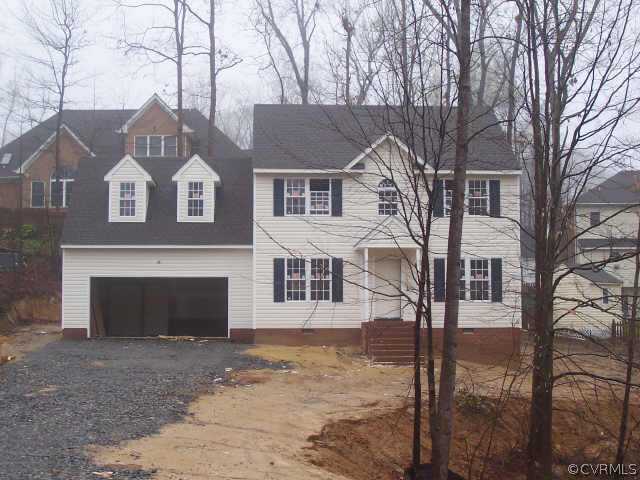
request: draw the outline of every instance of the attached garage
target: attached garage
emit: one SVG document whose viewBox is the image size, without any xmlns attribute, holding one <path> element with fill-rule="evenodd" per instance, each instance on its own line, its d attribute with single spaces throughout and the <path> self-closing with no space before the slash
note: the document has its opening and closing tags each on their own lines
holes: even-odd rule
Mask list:
<svg viewBox="0 0 640 480">
<path fill-rule="evenodd" d="M 98 336 L 125 337 L 138 337 L 163 335 L 213 337 L 227 337 L 229 332 L 228 319 L 228 278 L 117 278 L 91 278 L 91 329 Z"/>
<path fill-rule="evenodd" d="M 224 337 L 237 338 L 238 334 L 253 329 L 252 249 L 248 248 L 80 248 L 65 247 L 63 251 L 64 258 L 63 279 L 63 329 L 79 338 L 90 337 L 151 337 L 161 335 Z"/>
</svg>

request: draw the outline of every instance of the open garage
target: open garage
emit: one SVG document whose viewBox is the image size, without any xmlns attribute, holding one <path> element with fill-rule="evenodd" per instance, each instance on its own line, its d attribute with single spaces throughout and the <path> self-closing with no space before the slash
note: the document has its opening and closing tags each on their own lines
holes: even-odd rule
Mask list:
<svg viewBox="0 0 640 480">
<path fill-rule="evenodd" d="M 91 280 L 91 330 L 98 336 L 123 337 L 140 337 L 164 335 L 179 336 L 228 337 L 228 278 L 96 278 Z"/>
</svg>

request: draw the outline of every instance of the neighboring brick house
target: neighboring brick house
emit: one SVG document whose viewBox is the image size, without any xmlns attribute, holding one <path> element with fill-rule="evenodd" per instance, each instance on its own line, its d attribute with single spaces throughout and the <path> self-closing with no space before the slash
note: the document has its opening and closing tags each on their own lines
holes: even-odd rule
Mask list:
<svg viewBox="0 0 640 480">
<path fill-rule="evenodd" d="M 377 176 L 372 158 L 379 155 L 392 164 L 405 162 L 398 138 L 370 121 L 384 112 L 380 107 L 257 105 L 254 112 L 254 144 L 251 159 L 242 151 L 221 151 L 212 157 L 190 153 L 187 160 L 136 155 L 100 154 L 81 162 L 74 202 L 63 231 L 63 330 L 71 336 L 139 336 L 163 334 L 212 335 L 247 341 L 283 343 L 357 344 L 367 323 L 378 321 L 407 326 L 412 316 L 408 303 L 393 295 L 394 288 L 411 291 L 410 267 L 419 254 L 398 217 L 397 189 Z M 520 248 L 518 224 L 510 219 L 520 219 L 520 167 L 499 127 L 490 119 L 471 142 L 467 194 L 468 205 L 463 236 L 463 273 L 461 279 L 460 344 L 478 344 L 508 352 L 517 349 L 520 329 Z M 442 328 L 445 264 L 451 173 L 450 163 L 444 168 L 432 239 L 435 327 Z M 345 130 L 358 131 L 365 125 L 365 137 L 355 141 L 344 136 Z M 136 135 L 146 135 L 150 126 L 135 125 Z M 152 147 L 138 143 L 139 153 Z M 129 137 L 135 127 L 128 124 Z"/>
<path fill-rule="evenodd" d="M 55 173 L 55 144 L 56 114 L 0 149 L 0 208 L 29 208 L 40 209 L 58 206 L 64 211 L 69 205 L 73 194 L 79 164 L 85 159 L 113 155 L 136 154 L 145 150 L 145 156 L 176 156 L 176 114 L 155 94 L 139 110 L 64 110 L 60 140 L 59 172 Z M 207 119 L 195 109 L 185 109 L 184 114 L 184 141 L 186 154 L 200 149 L 199 141 L 206 148 Z M 225 150 L 240 154 L 240 149 L 218 131 L 219 141 Z"/>
</svg>

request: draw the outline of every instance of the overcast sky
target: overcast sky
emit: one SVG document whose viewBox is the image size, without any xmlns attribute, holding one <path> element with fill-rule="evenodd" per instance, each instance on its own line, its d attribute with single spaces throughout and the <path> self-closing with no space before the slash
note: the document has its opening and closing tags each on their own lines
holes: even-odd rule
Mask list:
<svg viewBox="0 0 640 480">
<path fill-rule="evenodd" d="M 92 16 L 87 22 L 87 33 L 92 44 L 82 52 L 73 76 L 82 79 L 80 84 L 70 89 L 68 108 L 92 108 L 94 93 L 97 107 L 107 108 L 138 107 L 155 91 L 174 103 L 172 96 L 175 92 L 175 66 L 168 64 L 150 66 L 144 58 L 128 56 L 117 48 L 117 41 L 122 37 L 124 20 L 132 31 L 150 24 L 149 10 L 123 11 L 115 8 L 113 0 L 81 0 L 83 6 Z M 244 61 L 232 70 L 225 71 L 220 80 L 219 93 L 223 107 L 239 99 L 246 103 L 266 102 L 272 100 L 270 82 L 262 80 L 260 68 L 264 63 L 262 47 L 250 25 L 251 0 L 221 0 L 217 23 L 217 35 L 221 44 L 230 48 Z M 23 0 L 3 0 L 0 4 L 0 43 L 3 47 L 3 55 L 0 59 L 0 80 L 5 81 L 15 75 L 20 76 L 28 62 L 24 56 L 36 51 L 26 34 L 25 27 L 16 18 L 21 12 Z M 186 67 L 185 82 L 187 88 L 207 79 L 207 72 L 203 57 L 196 61 L 192 60 Z M 193 0 L 196 5 L 199 1 L 204 6 L 206 0 Z M 206 36 L 201 42 L 207 43 Z"/>
</svg>

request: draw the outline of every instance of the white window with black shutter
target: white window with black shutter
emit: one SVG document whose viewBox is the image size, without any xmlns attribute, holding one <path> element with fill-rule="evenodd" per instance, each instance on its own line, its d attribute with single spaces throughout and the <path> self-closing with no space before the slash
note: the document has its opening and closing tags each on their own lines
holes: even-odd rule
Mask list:
<svg viewBox="0 0 640 480">
<path fill-rule="evenodd" d="M 305 215 L 316 216 L 342 216 L 342 179 L 314 178 L 309 179 L 305 178 L 275 178 L 273 182 L 273 216 L 301 216 Z"/>
<path fill-rule="evenodd" d="M 500 180 L 471 179 L 466 182 L 465 191 L 466 212 L 471 216 L 482 216 L 501 217 L 501 197 L 500 188 L 501 184 Z M 450 216 L 452 207 L 454 188 L 454 184 L 452 179 L 442 179 L 435 182 L 432 198 L 434 203 L 433 212 L 434 217 L 446 217 Z"/>
<path fill-rule="evenodd" d="M 291 257 L 287 258 L 274 258 L 273 285 L 274 302 L 278 303 L 289 302 L 302 302 L 306 301 L 317 302 L 326 302 L 331 301 L 335 303 L 343 302 L 343 260 L 339 258 L 314 258 Z"/>
<path fill-rule="evenodd" d="M 486 302 L 502 302 L 502 258 L 462 258 L 460 262 L 459 295 L 460 300 Z M 444 302 L 446 290 L 446 258 L 434 258 L 434 275 L 433 280 L 434 302 Z"/>
</svg>

